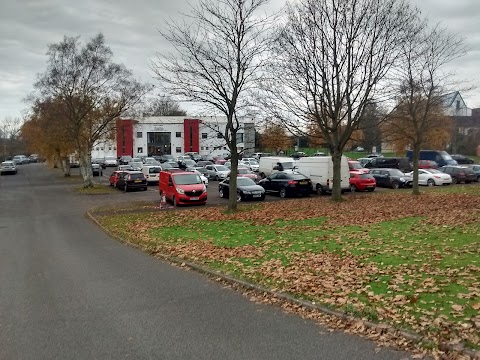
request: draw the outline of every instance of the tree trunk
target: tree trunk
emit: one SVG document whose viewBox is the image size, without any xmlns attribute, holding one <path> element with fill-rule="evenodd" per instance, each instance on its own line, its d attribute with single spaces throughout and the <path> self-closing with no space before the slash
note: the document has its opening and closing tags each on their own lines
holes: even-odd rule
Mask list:
<svg viewBox="0 0 480 360">
<path fill-rule="evenodd" d="M 333 174 L 332 201 L 343 201 L 342 195 L 341 182 L 341 168 L 342 152 L 335 147 L 332 154 L 333 168 Z"/>
<path fill-rule="evenodd" d="M 87 153 L 79 153 L 79 157 L 80 169 L 84 182 L 84 188 L 91 188 L 94 186 L 93 181 L 93 175 L 91 161 L 91 156 L 90 152 L 85 152 Z"/>
<path fill-rule="evenodd" d="M 420 152 L 420 147 L 418 144 L 414 144 L 413 147 L 412 161 L 413 163 L 413 179 L 412 194 L 415 195 L 420 195 L 418 180 L 419 175 L 418 170 L 418 164 Z"/>
<path fill-rule="evenodd" d="M 63 156 L 61 161 L 62 165 L 62 169 L 65 177 L 69 177 L 71 176 L 70 165 L 68 158 L 64 157 Z"/>
<path fill-rule="evenodd" d="M 236 131 L 232 131 L 231 135 L 232 137 L 232 145 L 230 149 L 231 157 L 230 162 L 231 160 L 231 169 L 229 177 L 230 180 L 229 185 L 230 190 L 229 191 L 229 196 L 227 210 L 232 212 L 236 211 L 238 206 L 237 201 L 237 184 L 238 162 L 238 158 L 239 158 L 237 149 L 236 138 Z"/>
</svg>

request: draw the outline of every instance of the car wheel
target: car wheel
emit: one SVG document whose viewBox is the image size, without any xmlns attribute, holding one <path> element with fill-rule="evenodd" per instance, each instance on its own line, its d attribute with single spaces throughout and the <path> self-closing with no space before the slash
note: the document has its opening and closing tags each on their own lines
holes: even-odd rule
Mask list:
<svg viewBox="0 0 480 360">
<path fill-rule="evenodd" d="M 452 178 L 452 184 L 457 184 L 458 182 L 457 178 L 453 177 Z"/>
<path fill-rule="evenodd" d="M 173 206 L 177 207 L 178 205 L 177 200 L 175 196 L 174 195 L 172 199 L 173 205 Z"/>
<path fill-rule="evenodd" d="M 223 189 L 219 189 L 219 195 L 222 199 L 223 198 L 225 197 L 225 193 L 224 193 Z"/>
<path fill-rule="evenodd" d="M 431 187 L 434 186 L 435 186 L 435 181 L 432 179 L 428 179 L 427 182 L 427 186 Z"/>
<path fill-rule="evenodd" d="M 241 194 L 242 193 L 237 193 L 237 202 L 239 202 L 243 200 L 243 198 Z"/>
<path fill-rule="evenodd" d="M 356 192 L 357 190 L 356 186 L 354 184 L 350 184 L 350 191 L 352 192 Z"/>
<path fill-rule="evenodd" d="M 265 195 L 263 195 L 260 197 L 260 201 L 264 201 L 265 199 Z"/>
<path fill-rule="evenodd" d="M 372 192 L 376 189 L 374 188 L 370 188 L 366 190 L 369 192 Z"/>
<path fill-rule="evenodd" d="M 145 187 L 144 186 L 143 191 L 147 191 L 147 187 Z"/>
<path fill-rule="evenodd" d="M 323 187 L 319 184 L 317 184 L 316 189 L 316 191 L 318 195 L 322 195 L 325 194 Z"/>
<path fill-rule="evenodd" d="M 260 177 L 263 179 L 266 177 L 264 173 L 262 173 L 264 172 L 260 173 Z"/>
<path fill-rule="evenodd" d="M 286 198 L 287 194 L 286 189 L 284 188 L 282 188 L 279 193 L 280 197 L 282 198 Z"/>
<path fill-rule="evenodd" d="M 215 181 L 219 181 L 219 178 L 217 174 L 214 179 Z"/>
<path fill-rule="evenodd" d="M 391 188 L 394 189 L 398 189 L 399 187 L 399 183 L 395 181 L 394 180 L 391 184 Z"/>
</svg>

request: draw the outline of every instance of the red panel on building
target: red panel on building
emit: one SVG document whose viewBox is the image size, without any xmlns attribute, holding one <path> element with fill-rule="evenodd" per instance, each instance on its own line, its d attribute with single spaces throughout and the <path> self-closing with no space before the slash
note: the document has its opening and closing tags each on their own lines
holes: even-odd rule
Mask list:
<svg viewBox="0 0 480 360">
<path fill-rule="evenodd" d="M 117 153 L 117 157 L 125 155 L 133 156 L 133 133 L 134 125 L 139 122 L 132 119 L 116 119 L 116 131 Z"/>
<path fill-rule="evenodd" d="M 184 152 L 199 152 L 200 147 L 199 146 L 199 125 L 201 121 L 198 119 L 184 119 Z"/>
</svg>

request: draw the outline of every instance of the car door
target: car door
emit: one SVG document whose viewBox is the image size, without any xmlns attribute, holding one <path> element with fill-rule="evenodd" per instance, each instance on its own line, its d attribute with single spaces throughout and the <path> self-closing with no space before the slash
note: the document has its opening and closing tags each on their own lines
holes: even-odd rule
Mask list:
<svg viewBox="0 0 480 360">
<path fill-rule="evenodd" d="M 205 168 L 207 171 L 207 177 L 210 179 L 212 176 L 213 170 L 212 172 L 213 165 L 206 165 Z"/>
<path fill-rule="evenodd" d="M 276 175 L 272 181 L 272 190 L 279 192 L 282 188 L 286 186 L 286 182 L 288 182 L 287 176 L 283 173 L 276 173 Z"/>
<path fill-rule="evenodd" d="M 418 174 L 418 183 L 423 185 L 427 183 L 428 179 L 430 174 L 421 169 L 419 169 Z"/>
<path fill-rule="evenodd" d="M 229 195 L 229 179 L 224 179 L 226 180 L 222 181 L 220 187 L 221 185 L 224 195 L 228 197 Z"/>
<path fill-rule="evenodd" d="M 273 191 L 273 183 L 277 175 L 277 173 L 275 173 L 266 178 L 262 181 L 262 185 L 265 189 L 267 191 Z"/>
<path fill-rule="evenodd" d="M 390 185 L 389 183 L 389 179 L 386 171 L 378 170 L 377 169 L 375 176 L 377 184 L 377 185 L 385 187 Z"/>
</svg>

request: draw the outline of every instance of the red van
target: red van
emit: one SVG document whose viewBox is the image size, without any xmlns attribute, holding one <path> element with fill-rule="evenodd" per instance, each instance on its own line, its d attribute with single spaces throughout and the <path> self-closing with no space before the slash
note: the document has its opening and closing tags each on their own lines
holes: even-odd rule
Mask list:
<svg viewBox="0 0 480 360">
<path fill-rule="evenodd" d="M 159 190 L 160 196 L 165 195 L 167 200 L 171 201 L 174 206 L 190 204 L 198 204 L 205 205 L 207 200 L 207 190 L 199 175 L 191 172 L 176 172 L 160 171 Z"/>
</svg>

